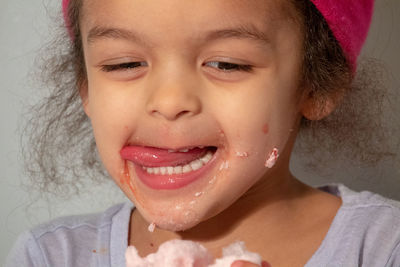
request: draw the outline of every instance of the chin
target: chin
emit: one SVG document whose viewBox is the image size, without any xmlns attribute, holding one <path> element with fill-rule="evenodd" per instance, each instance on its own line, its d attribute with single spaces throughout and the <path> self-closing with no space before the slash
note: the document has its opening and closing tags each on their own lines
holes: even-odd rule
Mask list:
<svg viewBox="0 0 400 267">
<path fill-rule="evenodd" d="M 143 210 L 138 207 L 139 211 L 149 224 L 153 223 L 159 228 L 164 230 L 176 232 L 183 231 L 187 230 L 194 227 L 199 224 L 202 220 L 201 219 L 202 216 L 192 208 L 183 208 L 178 210 L 174 209 L 164 208 L 156 209 L 152 209 L 152 212 L 145 209 Z M 163 212 L 167 210 L 169 212 Z"/>
</svg>

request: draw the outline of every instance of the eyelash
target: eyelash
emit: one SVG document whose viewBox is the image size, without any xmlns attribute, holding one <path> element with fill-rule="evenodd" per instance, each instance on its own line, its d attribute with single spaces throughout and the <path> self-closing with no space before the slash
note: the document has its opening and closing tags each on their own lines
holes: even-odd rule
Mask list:
<svg viewBox="0 0 400 267">
<path fill-rule="evenodd" d="M 228 62 L 218 61 L 210 61 L 212 62 L 204 63 L 203 66 L 210 66 L 222 71 L 223 72 L 227 73 L 237 71 L 250 72 L 253 70 L 253 66 L 244 64 L 237 64 Z M 226 67 L 221 69 L 217 67 L 219 66 L 222 67 Z"/>
<path fill-rule="evenodd" d="M 137 69 L 138 67 L 147 66 L 147 63 L 141 62 L 129 62 L 125 63 L 110 65 L 105 65 L 101 67 L 102 71 L 106 72 L 121 71 L 133 69 Z"/>
<path fill-rule="evenodd" d="M 237 71 L 250 72 L 253 70 L 253 66 L 244 64 L 238 64 L 226 62 L 218 61 L 210 61 L 212 62 L 204 63 L 203 66 L 210 66 L 219 70 L 225 73 L 228 73 Z M 121 71 L 133 69 L 136 69 L 140 67 L 147 66 L 147 63 L 141 62 L 130 62 L 126 63 L 111 65 L 105 65 L 101 67 L 102 71 L 106 72 Z M 218 68 L 222 66 L 222 69 Z"/>
</svg>

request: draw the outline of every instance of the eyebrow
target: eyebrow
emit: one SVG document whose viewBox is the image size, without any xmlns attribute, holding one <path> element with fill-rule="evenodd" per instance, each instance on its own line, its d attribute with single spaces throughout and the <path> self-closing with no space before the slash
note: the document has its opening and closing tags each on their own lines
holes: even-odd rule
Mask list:
<svg viewBox="0 0 400 267">
<path fill-rule="evenodd" d="M 208 33 L 206 38 L 205 39 L 206 41 L 210 41 L 218 39 L 226 39 L 231 38 L 244 39 L 248 39 L 253 40 L 265 45 L 265 44 L 269 44 L 271 43 L 270 39 L 266 33 L 258 29 L 258 28 L 251 24 L 244 24 L 233 28 L 229 28 L 225 29 L 215 30 Z"/>
<path fill-rule="evenodd" d="M 227 39 L 231 38 L 240 39 L 248 39 L 256 41 L 264 45 L 271 43 L 269 38 L 266 33 L 260 30 L 252 24 L 244 24 L 231 28 L 213 30 L 205 33 L 204 42 L 207 42 L 219 39 Z M 138 43 L 146 46 L 150 46 L 149 42 L 147 42 L 143 36 L 131 30 L 120 28 L 107 27 L 99 26 L 94 26 L 89 32 L 87 37 L 87 41 L 89 44 L 101 39 L 107 38 L 112 39 L 120 39 Z"/>
<path fill-rule="evenodd" d="M 143 44 L 147 44 L 146 43 L 140 35 L 132 31 L 121 28 L 111 28 L 99 26 L 94 26 L 89 32 L 87 38 L 87 42 L 90 44 L 100 39 L 108 39 L 106 38 L 113 39 L 121 39 L 139 43 Z"/>
</svg>

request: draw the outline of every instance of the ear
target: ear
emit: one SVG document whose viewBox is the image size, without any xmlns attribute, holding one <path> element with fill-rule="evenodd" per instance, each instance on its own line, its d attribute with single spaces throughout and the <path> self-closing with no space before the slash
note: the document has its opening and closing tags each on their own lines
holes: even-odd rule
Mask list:
<svg viewBox="0 0 400 267">
<path fill-rule="evenodd" d="M 78 88 L 79 86 L 79 92 L 82 103 L 82 104 L 84 111 L 89 118 L 90 118 L 89 105 L 88 87 L 88 85 L 87 81 L 83 81 L 85 82 L 80 82 Z"/>
<path fill-rule="evenodd" d="M 342 101 L 344 94 L 344 90 L 337 90 L 334 92 L 322 94 L 316 94 L 309 91 L 303 96 L 301 107 L 301 112 L 304 117 L 309 120 L 320 120 L 326 117 L 332 113 L 340 103 Z"/>
</svg>

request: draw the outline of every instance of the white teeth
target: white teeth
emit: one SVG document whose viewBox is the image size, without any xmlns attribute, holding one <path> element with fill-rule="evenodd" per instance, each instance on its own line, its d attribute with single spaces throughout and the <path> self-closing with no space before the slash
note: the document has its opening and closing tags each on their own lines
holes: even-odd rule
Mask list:
<svg viewBox="0 0 400 267">
<path fill-rule="evenodd" d="M 187 173 L 193 170 L 192 169 L 190 166 L 190 165 L 187 164 L 183 166 L 183 170 L 182 171 L 183 173 Z"/>
<path fill-rule="evenodd" d="M 181 174 L 182 172 L 183 167 L 181 166 L 176 166 L 175 168 L 174 166 L 173 172 L 176 174 Z"/>
<path fill-rule="evenodd" d="M 186 173 L 197 170 L 199 169 L 210 161 L 213 155 L 213 152 L 209 151 L 204 155 L 202 157 L 182 166 L 181 165 L 177 166 L 173 166 L 153 167 L 143 167 L 143 168 L 146 172 L 150 174 L 154 174 L 169 175 Z"/>
<path fill-rule="evenodd" d="M 179 152 L 188 152 L 190 150 L 188 149 L 183 149 L 179 150 Z"/>
<path fill-rule="evenodd" d="M 192 161 L 190 164 L 190 165 L 193 170 L 197 170 L 201 168 L 203 166 L 203 162 L 200 160 L 194 160 L 196 161 Z"/>
<path fill-rule="evenodd" d="M 212 156 L 212 153 L 208 153 L 203 157 L 199 159 L 205 164 L 207 163 L 211 160 Z"/>
</svg>

